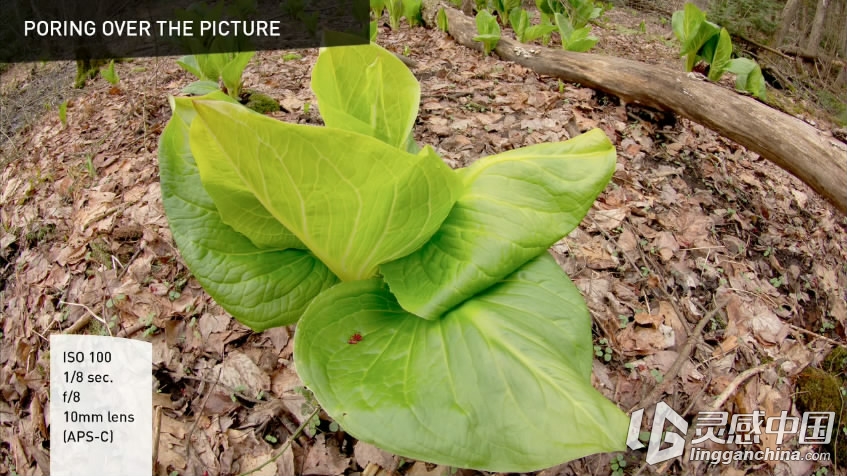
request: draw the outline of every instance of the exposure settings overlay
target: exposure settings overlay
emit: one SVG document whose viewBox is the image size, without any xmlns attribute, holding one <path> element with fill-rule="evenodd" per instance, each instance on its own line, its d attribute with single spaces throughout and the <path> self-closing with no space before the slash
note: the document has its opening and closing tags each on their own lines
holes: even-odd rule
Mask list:
<svg viewBox="0 0 847 476">
<path fill-rule="evenodd" d="M 76 335 L 50 335 L 50 431 L 51 475 L 56 476 L 113 475 L 131 476 L 138 475 L 149 476 L 152 472 L 152 343 L 120 338 Z"/>
</svg>

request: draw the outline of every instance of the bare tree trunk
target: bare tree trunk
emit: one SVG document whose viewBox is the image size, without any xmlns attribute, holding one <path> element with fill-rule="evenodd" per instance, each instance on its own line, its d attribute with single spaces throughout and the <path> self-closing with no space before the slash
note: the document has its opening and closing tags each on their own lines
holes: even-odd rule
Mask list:
<svg viewBox="0 0 847 476">
<path fill-rule="evenodd" d="M 708 127 L 768 159 L 799 178 L 831 202 L 844 214 L 847 210 L 847 148 L 831 136 L 794 117 L 769 107 L 752 98 L 709 82 L 695 79 L 680 71 L 625 59 L 586 53 L 575 53 L 557 49 L 530 47 L 503 36 L 495 49 L 496 55 L 543 74 L 549 75 L 614 94 L 626 101 L 676 113 Z M 461 44 L 481 52 L 482 44 L 472 40 L 477 33 L 473 19 L 437 0 L 423 0 L 423 21 L 430 27 L 434 26 L 437 9 L 444 8 L 448 21 L 448 33 Z"/>
<path fill-rule="evenodd" d="M 778 48 L 784 40 L 796 18 L 800 4 L 800 0 L 788 0 L 781 14 L 781 22 L 779 30 L 778 30 L 774 39 L 774 46 Z"/>
<path fill-rule="evenodd" d="M 826 16 L 829 0 L 818 0 L 818 2 L 814 19 L 806 48 L 808 53 L 813 56 L 817 55 L 821 38 L 823 31 L 824 21 Z"/>
</svg>

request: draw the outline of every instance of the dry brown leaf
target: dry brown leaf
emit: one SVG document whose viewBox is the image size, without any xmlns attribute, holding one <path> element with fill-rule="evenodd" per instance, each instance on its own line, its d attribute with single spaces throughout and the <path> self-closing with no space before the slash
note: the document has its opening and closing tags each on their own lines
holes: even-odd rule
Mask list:
<svg viewBox="0 0 847 476">
<path fill-rule="evenodd" d="M 623 221 L 626 217 L 628 213 L 628 207 L 619 207 L 621 208 L 605 209 L 596 209 L 592 215 L 594 222 L 603 230 L 608 232 L 620 226 Z"/>
<path fill-rule="evenodd" d="M 290 327 L 275 327 L 262 332 L 262 336 L 272 345 L 277 354 L 281 352 L 285 348 L 289 341 L 291 333 Z"/>
<path fill-rule="evenodd" d="M 781 357 L 788 359 L 780 367 L 783 372 L 790 377 L 798 374 L 814 360 L 815 352 L 811 351 L 807 346 L 800 342 L 792 340 L 785 340 L 782 344 L 779 353 Z"/>
<path fill-rule="evenodd" d="M 354 447 L 354 457 L 356 462 L 360 467 L 365 468 L 370 464 L 375 464 L 384 469 L 388 469 L 392 467 L 394 463 L 394 456 L 391 454 L 375 446 L 359 440 Z"/>
<path fill-rule="evenodd" d="M 161 421 L 159 438 L 158 461 L 159 467 L 166 467 L 170 466 L 180 471 L 186 467 L 185 457 L 186 453 L 186 424 L 176 420 L 164 414 L 163 413 Z"/>
<path fill-rule="evenodd" d="M 246 454 L 240 457 L 238 461 L 243 472 L 250 471 L 261 466 L 267 462 L 273 457 L 272 451 L 268 451 L 260 454 Z M 273 476 L 286 473 L 278 473 L 278 468 L 277 464 L 268 464 L 256 471 L 251 473 L 252 475 L 259 476 Z"/>
<path fill-rule="evenodd" d="M 671 303 L 666 301 L 660 301 L 659 304 L 658 314 L 662 319 L 662 323 L 672 328 L 674 332 L 676 347 L 680 348 L 686 343 L 688 336 L 686 329 L 682 321 L 682 317 L 678 315 L 675 309 Z"/>
<path fill-rule="evenodd" d="M 675 344 L 674 333 L 672 328 L 663 324 L 642 326 L 631 321 L 624 330 L 618 334 L 617 339 L 620 346 L 623 352 L 632 353 L 640 355 L 648 355 L 673 346 Z"/>
<path fill-rule="evenodd" d="M 295 467 L 294 458 L 294 453 L 290 444 L 283 452 L 277 460 L 276 462 L 277 470 L 276 474 L 281 475 L 292 475 L 297 474 Z"/>
<path fill-rule="evenodd" d="M 342 455 L 337 446 L 334 440 L 326 441 L 326 434 L 319 434 L 314 438 L 314 443 L 309 450 L 304 463 L 303 475 L 334 476 L 343 473 L 350 465 L 351 459 Z"/>
<path fill-rule="evenodd" d="M 608 242 L 601 236 L 596 236 L 588 243 L 574 250 L 574 254 L 581 259 L 585 261 L 586 266 L 595 270 L 602 270 L 616 268 L 619 264 L 619 259 L 611 254 L 608 248 Z"/>
<path fill-rule="evenodd" d="M 220 374 L 219 380 L 221 384 L 233 389 L 240 389 L 241 392 L 251 397 L 255 397 L 259 393 L 270 389 L 270 377 L 258 367 L 248 356 L 241 352 L 237 351 L 232 351 L 227 354 L 222 364 L 218 364 L 211 372 L 211 378 Z"/>
<path fill-rule="evenodd" d="M 417 461 L 409 468 L 405 474 L 407 476 L 448 476 L 450 468 L 445 466 L 433 465 L 430 469 L 426 463 L 419 461 Z"/>
<path fill-rule="evenodd" d="M 671 232 L 662 231 L 653 239 L 653 245 L 657 250 L 662 261 L 667 262 L 673 258 L 679 250 L 679 245 Z"/>
<path fill-rule="evenodd" d="M 724 340 L 720 346 L 723 352 L 727 352 L 735 348 L 739 340 L 752 344 L 756 342 L 763 344 L 763 348 L 770 356 L 776 356 L 778 350 L 774 345 L 782 342 L 791 329 L 777 317 L 762 300 L 755 298 L 744 298 L 734 294 L 727 303 L 726 310 L 728 321 Z"/>
<path fill-rule="evenodd" d="M 302 407 L 305 402 L 305 397 L 294 390 L 304 385 L 293 368 L 287 367 L 283 367 L 273 375 L 271 386 L 273 394 L 282 399 L 284 405 L 289 414 L 293 415 L 299 420 L 303 419 L 302 411 Z"/>
<path fill-rule="evenodd" d="M 711 231 L 714 226 L 714 222 L 712 218 L 704 214 L 699 210 L 686 210 L 678 219 L 679 232 L 675 235 L 680 245 L 687 248 L 696 247 L 704 247 L 713 246 L 714 244 L 710 238 Z"/>
<path fill-rule="evenodd" d="M 767 431 L 766 422 L 768 418 L 779 417 L 782 411 L 791 412 L 791 399 L 781 393 L 770 386 L 765 384 L 760 384 L 758 390 L 757 401 L 759 405 L 759 409 L 765 412 L 765 418 L 761 430 L 761 449 L 767 448 L 774 452 L 786 446 L 792 435 L 783 436 L 783 441 L 778 441 L 778 435 Z M 795 420 L 795 424 L 799 430 L 800 420 Z M 769 465 L 774 466 L 776 461 L 767 461 Z M 791 429 L 789 422 L 786 429 Z"/>
</svg>

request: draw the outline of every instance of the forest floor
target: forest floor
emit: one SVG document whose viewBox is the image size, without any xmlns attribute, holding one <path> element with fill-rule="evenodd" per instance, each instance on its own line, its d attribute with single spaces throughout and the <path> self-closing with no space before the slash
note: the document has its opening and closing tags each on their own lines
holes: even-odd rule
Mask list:
<svg viewBox="0 0 847 476">
<path fill-rule="evenodd" d="M 593 385 L 625 411 L 645 407 L 645 421 L 652 421 L 654 405 L 663 400 L 691 423 L 700 411 L 802 415 L 811 400 L 803 395 L 833 392 L 841 408 L 847 359 L 822 361 L 833 348 L 844 347 L 847 322 L 847 219 L 804 184 L 766 160 L 698 124 L 621 104 L 618 99 L 575 84 L 568 84 L 460 46 L 443 32 L 404 26 L 393 32 L 383 25 L 377 43 L 411 59 L 422 90 L 416 140 L 433 146 L 452 167 L 463 167 L 482 156 L 537 143 L 563 140 L 594 127 L 603 129 L 618 149 L 618 164 L 612 180 L 580 226 L 551 250 L 582 292 L 594 317 L 595 358 Z M 167 99 L 193 80 L 170 58 L 142 58 L 116 64 L 119 84 L 94 79 L 82 90 L 72 90 L 74 63 L 18 64 L 1 75 L 0 232 L 0 474 L 49 475 L 49 335 L 55 333 L 109 334 L 152 342 L 157 424 L 156 475 L 232 475 L 250 470 L 275 456 L 311 409 L 291 364 L 294 326 L 255 333 L 235 321 L 208 296 L 185 267 L 174 244 L 162 206 L 157 167 L 158 139 L 171 114 Z M 324 413 L 314 434 L 300 434 L 274 463 L 253 474 L 384 475 L 489 474 L 404 460 L 332 429 Z M 656 466 L 646 464 L 643 450 L 586 457 L 534 475 L 633 475 L 637 474 L 804 475 L 844 474 L 845 461 L 739 461 L 715 465 L 679 457 Z M 314 50 L 258 52 L 244 74 L 246 86 L 277 99 L 285 110 L 270 115 L 293 123 L 322 123 L 308 80 L 318 52 Z M 613 9 L 593 32 L 601 39 L 595 52 L 681 68 L 668 20 L 626 9 Z M 755 448 L 832 453 L 847 448 L 845 422 L 833 430 L 834 446 L 799 445 L 796 435 L 779 444 L 772 433 L 764 433 Z M 750 449 L 750 445 L 702 443 L 707 450 Z M 66 125 L 61 122 L 56 107 L 68 99 Z M 833 381 L 834 387 L 804 388 L 809 381 Z M 221 373 L 232 373 L 238 384 L 224 385 Z M 826 119 L 806 117 L 826 129 Z"/>
</svg>

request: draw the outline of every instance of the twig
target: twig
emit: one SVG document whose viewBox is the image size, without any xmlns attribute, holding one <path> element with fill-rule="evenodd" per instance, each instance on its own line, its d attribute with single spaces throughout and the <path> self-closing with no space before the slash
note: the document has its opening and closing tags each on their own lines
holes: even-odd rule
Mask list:
<svg viewBox="0 0 847 476">
<path fill-rule="evenodd" d="M 154 436 L 153 445 L 152 460 L 155 474 L 157 471 L 158 457 L 158 453 L 160 437 L 161 428 L 162 410 L 162 406 L 157 406 L 154 418 Z"/>
<path fill-rule="evenodd" d="M 142 249 L 143 248 L 139 247 L 130 258 L 127 262 L 126 266 L 122 266 L 121 272 L 119 273 L 117 277 L 119 280 L 123 278 L 124 275 L 128 272 L 130 264 L 137 258 L 140 253 L 141 253 Z"/>
<path fill-rule="evenodd" d="M 812 336 L 817 339 L 823 340 L 834 345 L 844 348 L 847 348 L 847 346 L 843 343 L 839 342 L 827 337 L 811 331 L 802 328 L 792 324 L 789 324 L 789 327 L 794 330 L 808 335 Z"/>
<path fill-rule="evenodd" d="M 137 332 L 148 326 L 142 323 L 137 323 L 127 328 L 123 328 L 117 333 L 118 337 L 130 337 Z"/>
<path fill-rule="evenodd" d="M 733 379 L 733 380 L 716 399 L 711 405 L 711 411 L 716 411 L 722 407 L 723 405 L 742 383 L 751 377 L 760 373 L 772 366 L 776 365 L 780 365 L 788 359 L 779 359 L 774 361 L 746 370 Z"/>
<path fill-rule="evenodd" d="M 737 389 L 744 381 L 774 365 L 779 365 L 788 359 L 779 359 L 779 360 L 761 365 L 747 370 L 738 375 L 716 399 L 710 406 L 709 411 L 716 411 L 721 408 L 726 401 Z M 656 469 L 656 474 L 666 474 L 668 467 L 673 460 L 666 461 Z M 697 426 L 701 414 L 698 412 L 691 424 L 692 427 Z M 646 461 L 635 474 L 637 476 L 643 473 L 647 466 Z M 694 435 L 689 433 L 686 438 L 686 446 L 689 446 Z M 694 399 L 692 399 L 692 405 L 685 413 L 686 415 L 693 406 Z"/>
<path fill-rule="evenodd" d="M 760 43 L 753 40 L 741 34 L 737 33 L 732 33 L 732 35 L 741 40 L 761 49 L 765 50 L 793 61 L 793 58 L 782 51 L 776 49 Z"/>
<path fill-rule="evenodd" d="M 239 476 L 246 476 L 259 471 L 269 464 L 277 460 L 290 446 L 293 440 L 297 438 L 303 431 L 309 423 L 312 418 L 320 411 L 320 406 L 317 406 L 303 421 L 293 434 L 289 436 L 286 442 L 275 455 L 271 457 L 268 461 L 253 469 L 238 475 Z"/>
<path fill-rule="evenodd" d="M 633 269 L 637 271 L 638 267 L 633 260 L 629 257 L 627 253 L 618 243 L 616 239 L 600 226 L 594 218 L 589 216 L 588 218 L 592 221 L 592 223 L 604 236 L 608 240 L 612 242 L 615 246 L 620 251 L 623 256 L 625 260 Z"/>
<path fill-rule="evenodd" d="M 199 411 L 195 412 L 196 417 L 186 438 L 187 445 L 186 452 L 186 464 L 189 464 L 190 460 L 190 455 L 192 446 L 191 442 L 191 438 L 195 430 L 204 410 L 208 400 L 220 379 L 223 369 L 221 365 L 216 382 L 212 385 L 204 398 Z"/>
<path fill-rule="evenodd" d="M 706 325 L 725 305 L 724 303 L 718 305 L 711 311 L 702 317 L 695 328 L 689 336 L 685 344 L 661 383 L 654 387 L 648 395 L 641 399 L 639 403 L 630 409 L 627 413 L 630 413 L 636 409 L 641 408 L 653 402 L 657 401 L 668 386 L 676 377 L 685 361 L 688 360 L 696 345 L 701 338 L 704 329 Z"/>
<path fill-rule="evenodd" d="M 204 378 L 190 375 L 179 375 L 178 378 L 183 379 L 194 380 L 208 383 L 219 386 L 224 388 L 230 392 L 234 395 L 247 401 L 253 403 L 267 403 L 269 400 L 261 400 L 250 397 L 246 395 L 232 387 L 220 383 L 220 382 L 209 379 Z"/>
<path fill-rule="evenodd" d="M 81 307 L 85 309 L 89 314 L 86 315 L 77 320 L 73 325 L 64 331 L 64 334 L 74 334 L 86 326 L 90 321 L 92 317 L 102 323 L 112 337 L 112 333 L 110 327 L 107 322 L 96 314 L 87 306 L 83 304 L 74 303 L 63 301 L 59 301 L 59 304 Z"/>
</svg>

